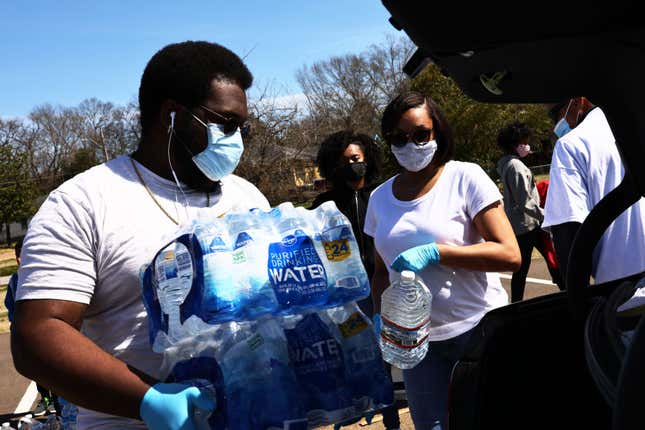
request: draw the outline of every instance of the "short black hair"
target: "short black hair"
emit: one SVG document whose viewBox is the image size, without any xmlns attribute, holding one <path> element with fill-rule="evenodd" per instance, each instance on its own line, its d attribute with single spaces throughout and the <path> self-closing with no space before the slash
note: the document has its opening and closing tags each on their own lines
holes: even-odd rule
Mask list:
<svg viewBox="0 0 645 430">
<path fill-rule="evenodd" d="M 382 159 L 379 145 L 371 138 L 365 134 L 355 132 L 349 129 L 336 132 L 329 135 L 321 143 L 317 154 L 316 163 L 319 169 L 321 176 L 333 182 L 336 178 L 334 176 L 339 159 L 347 147 L 351 144 L 356 144 L 360 146 L 364 154 L 364 160 L 367 165 L 365 177 L 365 181 L 368 185 L 380 177 L 380 172 Z"/>
<path fill-rule="evenodd" d="M 522 140 L 530 138 L 532 134 L 530 129 L 524 122 L 515 121 L 504 126 L 499 132 L 497 138 L 497 145 L 506 153 L 514 153 L 517 146 Z"/>
<path fill-rule="evenodd" d="M 162 102 L 167 99 L 173 99 L 189 109 L 203 103 L 208 96 L 211 81 L 215 79 L 236 84 L 246 91 L 252 84 L 253 76 L 240 58 L 230 50 L 218 44 L 204 41 L 187 41 L 168 45 L 156 52 L 147 64 L 142 76 L 139 91 L 140 120 L 143 134 L 150 128 L 159 112 Z"/>
<path fill-rule="evenodd" d="M 21 238 L 17 240 L 14 246 L 14 249 L 16 258 L 19 258 L 23 244 L 23 242 L 24 238 Z"/>
<path fill-rule="evenodd" d="M 561 110 L 565 107 L 566 107 L 570 100 L 571 99 L 566 99 L 554 104 L 548 108 L 547 114 L 551 120 L 555 123 L 557 123 L 559 119 L 559 114 Z"/>
<path fill-rule="evenodd" d="M 425 105 L 429 115 L 433 121 L 433 128 L 435 139 L 437 142 L 437 151 L 433 159 L 440 165 L 444 164 L 455 157 L 455 144 L 453 138 L 452 131 L 444 115 L 436 103 L 431 97 L 415 91 L 406 91 L 397 96 L 388 104 L 383 113 L 381 124 L 381 133 L 387 143 L 389 137 L 396 129 L 401 118 L 406 111 Z"/>
</svg>

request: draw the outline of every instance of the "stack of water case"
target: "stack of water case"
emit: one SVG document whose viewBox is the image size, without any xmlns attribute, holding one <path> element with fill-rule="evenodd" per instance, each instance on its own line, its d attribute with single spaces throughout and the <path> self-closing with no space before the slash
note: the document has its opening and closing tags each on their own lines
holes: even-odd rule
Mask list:
<svg viewBox="0 0 645 430">
<path fill-rule="evenodd" d="M 210 391 L 217 399 L 217 409 L 210 416 L 202 415 L 202 427 L 222 429 L 308 428 L 344 421 L 392 403 L 392 387 L 384 369 L 377 339 L 370 321 L 354 303 L 370 295 L 369 283 L 349 221 L 331 201 L 311 211 L 284 203 L 268 212 L 256 210 L 228 215 L 224 218 L 196 221 L 180 230 L 174 240 L 156 254 L 151 263 L 141 268 L 141 280 L 143 299 L 148 313 L 150 342 L 154 351 L 164 354 L 163 376 L 169 381 L 185 382 Z"/>
</svg>

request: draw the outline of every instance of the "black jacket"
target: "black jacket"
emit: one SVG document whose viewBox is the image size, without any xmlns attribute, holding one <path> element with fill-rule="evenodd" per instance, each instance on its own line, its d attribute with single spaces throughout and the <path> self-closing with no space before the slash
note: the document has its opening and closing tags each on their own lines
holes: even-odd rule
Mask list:
<svg viewBox="0 0 645 430">
<path fill-rule="evenodd" d="M 333 201 L 341 212 L 350 220 L 353 232 L 359 245 L 361 259 L 366 270 L 369 279 L 371 280 L 374 269 L 374 247 L 373 238 L 363 232 L 363 229 L 368 202 L 370 194 L 379 184 L 371 184 L 359 190 L 355 191 L 345 186 L 338 186 L 317 196 L 310 207 L 310 209 L 314 209 L 327 201 Z M 369 298 L 358 303 L 364 312 L 371 316 L 371 299 Z"/>
</svg>

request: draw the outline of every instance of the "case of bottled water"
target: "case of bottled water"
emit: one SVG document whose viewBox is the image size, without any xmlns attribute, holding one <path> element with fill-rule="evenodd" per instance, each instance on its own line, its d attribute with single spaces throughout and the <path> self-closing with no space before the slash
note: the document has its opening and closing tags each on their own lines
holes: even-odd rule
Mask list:
<svg viewBox="0 0 645 430">
<path fill-rule="evenodd" d="M 235 429 L 308 428 L 340 422 L 392 403 L 392 387 L 383 365 L 377 338 L 370 320 L 360 311 L 355 301 L 369 296 L 369 284 L 349 222 L 331 202 L 311 211 L 284 203 L 267 212 L 255 210 L 212 220 L 196 220 L 180 229 L 176 236 L 140 271 L 142 297 L 148 313 L 150 343 L 154 351 L 163 354 L 162 378 L 170 382 L 181 382 L 199 387 L 212 395 L 218 404 L 214 412 L 196 411 L 194 420 L 199 428 Z"/>
<path fill-rule="evenodd" d="M 264 316 L 253 321 L 231 322 L 208 326 L 205 330 L 193 337 L 183 339 L 165 350 L 161 376 L 169 382 L 180 382 L 204 388 L 213 395 L 217 407 L 213 413 L 199 418 L 213 429 L 250 429 L 283 428 L 299 425 L 309 428 L 336 423 L 376 410 L 392 402 L 392 385 L 385 371 L 373 325 L 353 301 L 339 307 L 283 316 Z"/>
<path fill-rule="evenodd" d="M 158 345 L 157 352 L 187 336 L 191 336 L 190 327 L 234 321 L 252 320 L 265 315 L 290 315 L 309 309 L 322 309 L 369 297 L 369 283 L 349 221 L 336 207 L 333 202 L 327 202 L 311 212 L 286 202 L 268 212 L 256 210 L 228 215 L 223 218 L 194 221 L 180 230 L 176 238 L 158 252 L 150 263 L 142 267 L 140 274 L 143 300 L 148 312 L 151 343 Z"/>
</svg>

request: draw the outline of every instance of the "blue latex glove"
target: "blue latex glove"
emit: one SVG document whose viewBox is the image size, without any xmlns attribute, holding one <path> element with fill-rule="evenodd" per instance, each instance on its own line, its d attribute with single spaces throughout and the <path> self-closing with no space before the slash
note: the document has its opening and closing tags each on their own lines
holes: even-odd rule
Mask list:
<svg viewBox="0 0 645 430">
<path fill-rule="evenodd" d="M 377 338 L 380 338 L 380 333 L 382 325 L 382 321 L 381 316 L 379 313 L 375 313 L 372 318 L 374 330 L 376 334 Z"/>
<path fill-rule="evenodd" d="M 210 412 L 216 408 L 215 400 L 208 393 L 200 391 L 197 387 L 176 383 L 157 383 L 146 391 L 140 405 L 140 415 L 150 430 L 196 430 L 194 418 L 196 408 Z"/>
<path fill-rule="evenodd" d="M 416 272 L 420 271 L 430 264 L 438 263 L 440 260 L 440 255 L 436 242 L 431 242 L 431 243 L 414 247 L 403 252 L 396 257 L 390 266 L 394 270 L 398 272 L 405 270 L 410 270 Z"/>
</svg>

